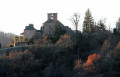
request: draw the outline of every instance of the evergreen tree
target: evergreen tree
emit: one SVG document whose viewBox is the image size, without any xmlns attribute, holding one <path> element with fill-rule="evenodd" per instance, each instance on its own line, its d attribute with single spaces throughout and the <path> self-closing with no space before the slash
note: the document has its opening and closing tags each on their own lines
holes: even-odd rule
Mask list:
<svg viewBox="0 0 120 77">
<path fill-rule="evenodd" d="M 89 9 L 88 9 L 85 14 L 83 25 L 83 32 L 92 32 L 94 29 L 94 22 L 93 18 Z"/>
<path fill-rule="evenodd" d="M 19 36 L 14 36 L 14 41 L 17 42 L 19 41 Z"/>
<path fill-rule="evenodd" d="M 116 28 L 118 32 L 120 32 L 119 29 L 120 31 L 120 17 L 116 23 Z"/>
</svg>

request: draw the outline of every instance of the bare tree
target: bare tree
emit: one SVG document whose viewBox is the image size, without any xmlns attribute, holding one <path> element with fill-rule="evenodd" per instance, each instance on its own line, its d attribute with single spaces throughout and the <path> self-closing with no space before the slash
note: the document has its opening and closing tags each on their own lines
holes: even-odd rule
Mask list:
<svg viewBox="0 0 120 77">
<path fill-rule="evenodd" d="M 106 29 L 106 27 L 105 22 L 106 24 L 106 19 L 105 18 L 100 20 L 99 20 L 98 24 L 99 28 L 101 31 L 105 31 Z"/>
<path fill-rule="evenodd" d="M 73 24 L 75 27 L 76 31 L 78 30 L 78 26 L 80 21 L 80 14 L 78 13 L 74 13 L 74 14 L 70 20 Z M 79 52 L 80 48 L 77 49 L 78 53 L 78 61 L 79 59 Z M 73 40 L 74 43 L 76 41 L 74 40 Z M 73 36 L 74 38 L 75 39 L 75 36 Z M 79 32 L 77 32 L 77 33 L 78 33 Z"/>
<path fill-rule="evenodd" d="M 78 13 L 74 13 L 74 14 L 71 18 L 70 20 L 73 24 L 74 25 L 76 30 L 78 30 L 79 20 L 80 22 L 80 14 Z"/>
</svg>

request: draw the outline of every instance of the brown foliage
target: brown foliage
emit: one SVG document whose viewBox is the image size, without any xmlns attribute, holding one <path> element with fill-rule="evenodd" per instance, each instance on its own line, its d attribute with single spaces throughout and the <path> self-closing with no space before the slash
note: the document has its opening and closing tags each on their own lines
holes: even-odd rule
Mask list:
<svg viewBox="0 0 120 77">
<path fill-rule="evenodd" d="M 64 36 L 63 34 L 59 40 L 58 40 L 56 44 L 64 46 L 71 46 L 72 42 L 71 38 L 68 34 L 64 34 Z"/>
<path fill-rule="evenodd" d="M 23 55 L 31 55 L 30 51 L 29 53 L 28 50 L 23 51 L 25 52 L 10 52 L 8 56 L 5 57 L 11 59 L 9 60 L 17 59 L 18 60 L 19 58 L 20 60 Z"/>
<path fill-rule="evenodd" d="M 77 69 L 81 67 L 82 65 L 82 63 L 81 58 L 80 60 L 76 60 L 75 63 L 75 64 L 74 68 Z"/>
<path fill-rule="evenodd" d="M 48 35 L 44 35 L 44 37 L 35 41 L 35 44 L 41 44 L 42 45 L 51 44 L 52 42 L 49 38 L 48 40 Z"/>
<path fill-rule="evenodd" d="M 119 48 L 120 50 L 120 41 L 119 41 L 114 50 L 114 53 L 116 53 Z"/>
<path fill-rule="evenodd" d="M 94 61 L 100 58 L 100 57 L 99 53 L 98 56 L 95 52 L 94 54 L 88 56 L 88 58 L 84 64 L 82 65 L 87 66 L 93 66 L 93 61 Z"/>
<path fill-rule="evenodd" d="M 109 40 L 105 40 L 101 49 L 103 51 L 105 49 L 110 47 L 110 43 Z"/>
<path fill-rule="evenodd" d="M 99 53 L 98 56 L 95 52 L 94 54 L 88 56 L 88 58 L 84 64 L 83 63 L 84 70 L 88 71 L 92 71 L 94 68 L 94 64 L 92 63 L 100 58 L 100 57 Z"/>
</svg>

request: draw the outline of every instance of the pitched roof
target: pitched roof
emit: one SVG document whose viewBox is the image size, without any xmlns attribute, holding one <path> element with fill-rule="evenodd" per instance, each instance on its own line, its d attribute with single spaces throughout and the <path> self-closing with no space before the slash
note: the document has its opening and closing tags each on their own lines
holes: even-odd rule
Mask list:
<svg viewBox="0 0 120 77">
<path fill-rule="evenodd" d="M 37 30 L 35 29 L 33 24 L 29 24 L 29 26 L 27 26 L 26 25 L 25 30 Z"/>
<path fill-rule="evenodd" d="M 55 21 L 53 19 L 49 19 L 45 22 L 43 23 L 53 23 Z"/>
</svg>

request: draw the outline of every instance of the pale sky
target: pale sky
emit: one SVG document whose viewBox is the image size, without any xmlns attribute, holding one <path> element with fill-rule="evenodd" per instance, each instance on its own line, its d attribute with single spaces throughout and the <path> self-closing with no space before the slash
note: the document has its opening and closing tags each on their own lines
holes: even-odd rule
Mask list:
<svg viewBox="0 0 120 77">
<path fill-rule="evenodd" d="M 92 14 L 94 20 L 97 22 L 98 20 L 106 18 L 107 26 L 111 24 L 111 28 L 115 27 L 115 24 L 118 19 L 120 16 L 120 0 L 0 0 L 0 31 L 9 32 L 14 33 L 18 35 L 23 32 L 24 28 L 31 23 L 35 25 L 33 26 L 37 29 L 41 29 L 40 28 L 43 22 L 45 22 L 47 19 L 47 13 L 58 13 L 58 20 L 62 22 L 64 25 L 68 26 L 73 29 L 74 29 L 74 27 L 69 20 L 74 13 L 80 13 L 81 17 L 80 19 L 81 21 L 79 27 L 80 30 L 82 28 L 82 24 L 85 14 L 86 10 L 89 8 Z"/>
</svg>

